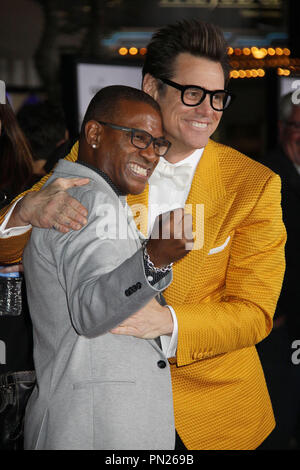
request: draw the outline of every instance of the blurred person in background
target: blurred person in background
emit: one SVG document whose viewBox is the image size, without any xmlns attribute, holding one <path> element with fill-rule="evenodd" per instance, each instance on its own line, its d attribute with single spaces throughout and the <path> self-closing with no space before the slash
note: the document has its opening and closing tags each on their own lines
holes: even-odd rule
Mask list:
<svg viewBox="0 0 300 470">
<path fill-rule="evenodd" d="M 282 96 L 279 105 L 278 136 L 278 144 L 264 159 L 262 163 L 270 168 L 281 177 L 282 185 L 282 202 L 283 218 L 287 231 L 287 241 L 285 249 L 286 257 L 286 269 L 282 289 L 275 314 L 273 331 L 265 340 L 256 346 L 261 359 L 274 411 L 277 426 L 265 442 L 262 448 L 273 450 L 282 449 L 300 448 L 299 431 L 300 401 L 300 366 L 291 359 L 294 351 L 293 344 L 295 340 L 300 341 L 300 291 L 299 286 L 300 264 L 300 252 L 299 248 L 300 232 L 300 220 L 299 216 L 300 204 L 300 104 L 297 99 L 297 91 Z M 298 438 L 296 436 L 297 422 L 298 420 Z"/>
<path fill-rule="evenodd" d="M 33 160 L 33 171 L 34 175 L 32 179 L 32 185 L 53 168 L 59 158 L 64 157 L 69 149 L 68 145 L 70 145 L 68 141 L 69 135 L 67 128 L 63 109 L 57 104 L 51 103 L 48 101 L 31 104 L 30 103 L 24 104 L 17 113 L 18 122 L 29 143 Z"/>
<path fill-rule="evenodd" d="M 0 209 L 8 204 L 19 192 L 24 190 L 29 187 L 31 181 L 33 170 L 33 162 L 28 142 L 25 137 L 19 126 L 14 113 L 9 103 L 0 104 L 0 192 Z"/>
<path fill-rule="evenodd" d="M 1 345 L 0 368 L 0 450 L 12 450 L 23 449 L 23 423 L 25 407 L 34 384 L 35 376 L 33 369 L 32 346 L 32 328 L 27 305 L 25 287 L 22 278 L 22 264 L 7 267 L 1 266 L 0 271 L 0 341 Z M 10 202 L 19 192 L 29 187 L 33 172 L 33 164 L 28 143 L 21 130 L 9 102 L 0 104 L 0 203 L 2 207 Z"/>
</svg>

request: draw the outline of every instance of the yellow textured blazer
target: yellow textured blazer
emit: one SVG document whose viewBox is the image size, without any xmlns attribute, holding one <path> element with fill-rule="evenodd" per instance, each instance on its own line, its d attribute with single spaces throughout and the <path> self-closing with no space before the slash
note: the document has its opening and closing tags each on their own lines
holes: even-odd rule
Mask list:
<svg viewBox="0 0 300 470">
<path fill-rule="evenodd" d="M 280 178 L 267 168 L 232 149 L 210 140 L 197 167 L 187 202 L 193 210 L 194 231 L 198 233 L 198 247 L 174 265 L 174 280 L 164 294 L 167 301 L 175 310 L 178 321 L 178 345 L 176 358 L 170 358 L 174 401 L 176 428 L 187 448 L 196 450 L 255 449 L 268 435 L 274 427 L 274 417 L 260 362 L 254 345 L 267 336 L 272 328 L 272 319 L 281 287 L 285 267 L 284 250 L 286 235 L 281 213 Z M 21 254 L 28 235 L 17 237 L 12 244 L 0 239 L 0 252 L 6 247 L 5 257 L 0 256 L 0 263 L 15 261 Z M 148 189 L 140 196 L 128 196 L 128 202 L 132 205 L 148 203 Z M 77 146 L 67 158 L 73 160 L 77 159 Z M 141 227 L 145 231 L 146 217 Z"/>
</svg>

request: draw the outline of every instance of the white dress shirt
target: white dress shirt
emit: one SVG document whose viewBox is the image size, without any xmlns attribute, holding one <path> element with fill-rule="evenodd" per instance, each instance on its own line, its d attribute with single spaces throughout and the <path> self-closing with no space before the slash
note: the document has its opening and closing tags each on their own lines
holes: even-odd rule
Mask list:
<svg viewBox="0 0 300 470">
<path fill-rule="evenodd" d="M 26 232 L 32 228 L 32 226 L 30 225 L 23 226 L 17 227 L 13 227 L 6 229 L 7 224 L 12 213 L 14 209 L 17 204 L 23 198 L 21 198 L 13 204 L 9 211 L 6 215 L 1 225 L 0 226 L 0 238 L 8 238 L 14 236 L 18 236 Z"/>
<path fill-rule="evenodd" d="M 154 177 L 154 173 L 149 179 L 149 190 L 148 213 L 148 236 L 150 235 L 156 216 L 162 213 L 179 208 L 184 208 L 188 196 L 195 171 L 202 155 L 204 148 L 195 151 L 188 157 L 181 161 L 171 165 L 177 167 L 184 165 L 189 164 L 191 168 L 184 187 L 178 187 L 172 178 L 162 176 L 158 179 Z M 163 351 L 168 358 L 176 355 L 178 335 L 178 325 L 176 315 L 174 309 L 168 305 L 173 318 L 174 327 L 172 336 L 164 335 L 160 337 Z"/>
<path fill-rule="evenodd" d="M 156 216 L 162 213 L 170 211 L 179 208 L 184 208 L 188 196 L 195 171 L 202 155 L 204 148 L 195 150 L 189 157 L 174 164 L 168 162 L 161 156 L 162 163 L 174 167 L 189 165 L 190 167 L 184 178 L 184 187 L 176 185 L 176 178 L 169 177 L 163 175 L 158 178 L 154 176 L 157 168 L 149 179 L 148 224 L 148 236 L 150 235 Z M 178 325 L 176 315 L 173 308 L 168 305 L 172 315 L 174 324 L 172 336 L 166 335 L 161 336 L 161 343 L 163 351 L 168 358 L 176 355 L 178 335 Z M 20 201 L 18 200 L 12 207 L 4 219 L 0 227 L 0 238 L 5 238 L 20 235 L 30 229 L 31 225 L 20 227 L 13 227 L 6 229 L 6 225 L 15 206 Z"/>
</svg>

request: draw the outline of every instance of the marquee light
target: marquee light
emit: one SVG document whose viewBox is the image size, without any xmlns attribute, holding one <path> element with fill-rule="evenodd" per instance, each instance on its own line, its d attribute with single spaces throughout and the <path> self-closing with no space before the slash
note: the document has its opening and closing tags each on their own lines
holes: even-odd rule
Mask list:
<svg viewBox="0 0 300 470">
<path fill-rule="evenodd" d="M 255 46 L 251 47 L 244 47 L 243 49 L 239 48 L 236 48 L 228 47 L 227 52 L 228 55 L 244 56 L 248 56 L 252 54 L 253 58 L 261 59 L 267 56 L 267 55 L 272 56 L 277 55 L 275 56 L 280 56 L 284 55 L 289 56 L 291 53 L 290 49 L 286 48 L 276 47 L 277 48 L 270 47 L 267 49 L 263 47 L 259 48 Z"/>
<path fill-rule="evenodd" d="M 123 56 L 127 54 L 128 54 L 128 49 L 124 47 L 121 47 L 118 52 L 119 52 L 119 54 Z"/>
<path fill-rule="evenodd" d="M 141 55 L 145 55 L 147 52 L 147 48 L 143 47 L 144 48 L 139 49 L 133 46 L 134 47 L 130 47 L 129 49 L 125 47 L 122 47 L 118 49 L 118 54 L 122 56 L 124 56 L 128 54 L 131 55 L 136 55 L 140 54 Z"/>
<path fill-rule="evenodd" d="M 261 48 L 254 46 L 250 47 L 238 48 L 234 48 L 230 46 L 227 49 L 227 54 L 230 56 L 238 56 L 240 61 L 240 58 L 246 57 L 251 59 L 251 55 L 255 59 L 263 59 L 269 56 L 268 60 L 270 60 L 270 57 L 279 57 L 286 56 L 286 59 L 287 60 L 291 60 L 287 58 L 287 56 L 290 56 L 291 52 L 289 48 L 285 47 L 284 48 L 278 47 Z M 139 49 L 137 47 L 133 46 L 129 48 L 123 46 L 118 49 L 118 54 L 122 56 L 126 56 L 127 54 L 134 55 L 139 55 L 144 56 L 147 52 L 147 48 L 143 47 Z M 233 67 L 237 66 L 232 63 Z"/>
<path fill-rule="evenodd" d="M 277 74 L 283 76 L 289 76 L 291 72 L 289 71 L 291 70 L 279 68 L 277 70 Z"/>
<path fill-rule="evenodd" d="M 242 69 L 236 70 L 232 70 L 230 73 L 230 77 L 235 79 L 240 78 L 251 78 L 264 77 L 265 75 L 265 71 L 261 68 L 257 69 L 245 69 L 247 70 Z"/>
<path fill-rule="evenodd" d="M 131 47 L 129 50 L 129 54 L 132 55 L 134 55 L 138 54 L 138 49 L 135 47 Z"/>
</svg>

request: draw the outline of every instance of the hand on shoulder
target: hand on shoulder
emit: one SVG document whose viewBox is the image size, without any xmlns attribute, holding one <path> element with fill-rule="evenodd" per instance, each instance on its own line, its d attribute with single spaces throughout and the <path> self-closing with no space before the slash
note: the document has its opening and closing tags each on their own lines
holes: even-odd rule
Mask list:
<svg viewBox="0 0 300 470">
<path fill-rule="evenodd" d="M 24 196 L 16 206 L 9 220 L 6 228 L 29 225 L 41 228 L 48 228 L 55 227 L 56 230 L 66 233 L 72 230 L 80 230 L 87 222 L 87 209 L 79 202 L 68 194 L 67 189 L 76 186 L 81 186 L 88 183 L 90 179 L 84 178 L 58 178 L 45 188 L 38 191 L 31 191 Z"/>
</svg>

